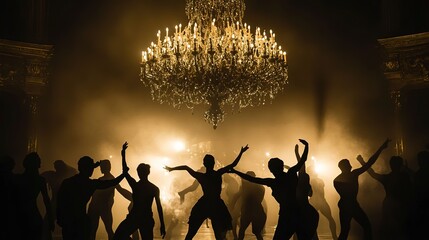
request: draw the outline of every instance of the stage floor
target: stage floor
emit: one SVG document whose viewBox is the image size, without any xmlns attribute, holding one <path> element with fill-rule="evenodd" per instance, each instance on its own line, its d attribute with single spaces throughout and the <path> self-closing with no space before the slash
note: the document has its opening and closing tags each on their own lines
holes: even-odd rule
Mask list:
<svg viewBox="0 0 429 240">
<path fill-rule="evenodd" d="M 197 234 L 193 239 L 196 240 L 215 240 L 215 238 L 212 229 L 207 227 L 204 224 L 199 230 Z M 186 234 L 187 226 L 184 226 L 176 230 L 170 237 L 166 236 L 165 240 L 183 240 Z M 275 229 L 274 225 L 273 227 L 266 227 L 264 235 L 264 239 L 268 240 L 273 238 L 273 234 Z M 97 240 L 107 240 L 107 236 L 106 236 L 102 225 L 99 230 L 97 236 Z M 251 232 L 251 226 L 248 227 L 245 237 L 245 240 L 256 240 L 255 236 Z M 332 240 L 332 237 L 327 233 L 318 233 L 319 240 Z M 157 231 L 154 231 L 154 239 L 158 240 L 162 239 Z M 233 240 L 232 232 L 228 232 L 227 240 Z M 56 236 L 53 240 L 62 240 L 61 236 Z"/>
</svg>

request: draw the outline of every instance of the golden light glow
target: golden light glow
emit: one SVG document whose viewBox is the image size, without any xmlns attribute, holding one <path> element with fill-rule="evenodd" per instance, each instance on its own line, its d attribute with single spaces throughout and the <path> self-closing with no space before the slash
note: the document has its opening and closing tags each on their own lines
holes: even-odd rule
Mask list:
<svg viewBox="0 0 429 240">
<path fill-rule="evenodd" d="M 180 140 L 173 140 L 171 144 L 174 151 L 179 152 L 181 152 L 185 150 L 186 149 L 186 145 L 185 145 L 184 141 Z"/>
</svg>

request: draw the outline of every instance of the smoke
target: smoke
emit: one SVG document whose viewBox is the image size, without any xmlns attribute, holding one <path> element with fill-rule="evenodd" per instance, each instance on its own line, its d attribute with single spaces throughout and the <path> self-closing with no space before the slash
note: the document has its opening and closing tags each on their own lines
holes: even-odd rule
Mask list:
<svg viewBox="0 0 429 240">
<path fill-rule="evenodd" d="M 352 12 L 354 6 L 340 5 L 292 4 L 287 1 L 248 1 L 244 22 L 265 29 L 273 29 L 277 40 L 288 53 L 290 85 L 270 105 L 246 109 L 239 113 L 228 113 L 225 121 L 215 130 L 203 120 L 203 110 L 199 108 L 193 112 L 184 108 L 180 111 L 171 107 L 153 102 L 147 89 L 142 86 L 138 79 L 140 54 L 155 38 L 158 29 L 170 28 L 179 23 L 187 23 L 184 11 L 185 1 L 164 1 L 105 1 L 101 4 L 91 3 L 76 3 L 80 13 L 68 18 L 64 23 L 71 23 L 70 27 L 63 26 L 54 61 L 54 70 L 50 87 L 43 102 L 42 111 L 44 116 L 41 129 L 40 153 L 46 160 L 43 168 L 50 168 L 50 162 L 61 158 L 74 167 L 81 156 L 89 155 L 97 160 L 111 157 L 114 175 L 120 173 L 120 148 L 124 141 L 130 142 L 129 155 L 131 174 L 136 177 L 135 169 L 139 162 L 151 163 L 152 171 L 149 179 L 159 186 L 171 204 L 177 190 L 193 180 L 184 173 L 172 173 L 165 175 L 163 164 L 179 165 L 188 164 L 196 170 L 201 166 L 203 153 L 193 156 L 171 152 L 171 147 L 167 144 L 170 139 L 182 139 L 189 145 L 211 142 L 210 150 L 222 166 L 232 162 L 242 146 L 249 144 L 250 148 L 237 167 L 243 171 L 254 170 L 258 176 L 271 177 L 266 165 L 269 157 L 279 157 L 291 166 L 296 161 L 292 150 L 300 137 L 310 142 L 310 154 L 326 166 L 327 171 L 323 175 L 331 207 L 335 206 L 337 195 L 332 190 L 332 179 L 339 173 L 336 164 L 342 158 L 354 159 L 357 154 L 371 154 L 390 134 L 391 115 L 386 82 L 379 68 L 380 61 L 375 37 L 364 18 L 364 11 Z M 121 211 L 115 221 L 122 218 L 128 202 L 118 199 Z M 269 210 L 270 222 L 275 222 L 277 215 L 274 210 Z M 267 189 L 266 199 L 276 206 Z"/>
</svg>

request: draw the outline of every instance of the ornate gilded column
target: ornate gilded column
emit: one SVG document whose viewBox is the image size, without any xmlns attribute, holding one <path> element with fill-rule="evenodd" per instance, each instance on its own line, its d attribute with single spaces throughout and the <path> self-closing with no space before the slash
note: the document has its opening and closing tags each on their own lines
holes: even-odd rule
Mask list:
<svg viewBox="0 0 429 240">
<path fill-rule="evenodd" d="M 396 37 L 383 39 L 379 39 L 379 43 L 383 47 L 385 55 L 383 64 L 385 77 L 389 80 L 389 85 L 392 103 L 394 107 L 395 117 L 395 146 L 396 154 L 403 155 L 407 147 L 403 137 L 403 127 L 402 116 L 403 104 L 406 100 L 403 94 L 412 89 L 425 88 L 429 87 L 429 32 L 423 33 Z"/>
<path fill-rule="evenodd" d="M 23 102 L 24 106 L 24 114 L 22 114 L 26 119 L 21 121 L 27 123 L 26 130 L 26 145 L 27 152 L 37 151 L 38 122 L 39 112 L 39 99 L 43 94 L 48 82 L 49 74 L 49 66 L 53 51 L 52 45 L 45 45 L 19 42 L 0 39 L 0 65 L 8 77 L 4 77 L 0 81 L 0 90 L 9 92 L 14 95 L 20 96 L 24 96 Z"/>
<path fill-rule="evenodd" d="M 401 119 L 401 91 L 399 90 L 392 90 L 390 91 L 391 95 L 391 99 L 394 105 L 394 117 L 395 117 L 394 121 L 395 139 L 394 138 L 395 146 L 395 150 L 397 155 L 402 156 L 404 152 L 403 137 Z"/>
</svg>

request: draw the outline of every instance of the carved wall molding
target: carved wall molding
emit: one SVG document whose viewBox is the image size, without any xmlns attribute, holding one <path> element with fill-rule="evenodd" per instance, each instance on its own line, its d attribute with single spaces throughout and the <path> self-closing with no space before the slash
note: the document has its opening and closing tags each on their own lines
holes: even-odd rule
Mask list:
<svg viewBox="0 0 429 240">
<path fill-rule="evenodd" d="M 383 39 L 379 39 L 378 41 L 384 53 L 383 66 L 384 75 L 389 81 L 389 85 L 391 96 L 391 100 L 394 107 L 395 115 L 395 140 L 394 138 L 396 154 L 403 155 L 406 145 L 404 141 L 403 132 L 402 112 L 404 103 L 407 100 L 404 97 L 404 93 L 412 89 L 429 88 L 429 32 L 423 33 L 396 37 Z"/>
<path fill-rule="evenodd" d="M 429 87 L 429 32 L 390 38 L 377 40 L 383 49 L 384 55 L 383 70 L 386 77 L 390 82 L 391 91 L 403 89 L 405 87 Z"/>
<path fill-rule="evenodd" d="M 38 136 L 39 100 L 47 86 L 50 73 L 50 63 L 53 53 L 53 46 L 13 41 L 0 39 L 0 90 L 12 93 L 19 96 L 24 95 L 24 110 L 26 113 L 26 121 L 23 121 L 26 126 L 19 126 L 26 129 L 25 141 L 27 146 L 27 152 L 37 151 Z M 16 119 L 20 122 L 20 119 Z"/>
<path fill-rule="evenodd" d="M 0 39 L 0 87 L 7 90 L 12 89 L 21 89 L 29 95 L 41 95 L 46 86 L 47 85 L 50 73 L 50 61 L 53 55 L 53 46 L 13 41 Z"/>
</svg>

